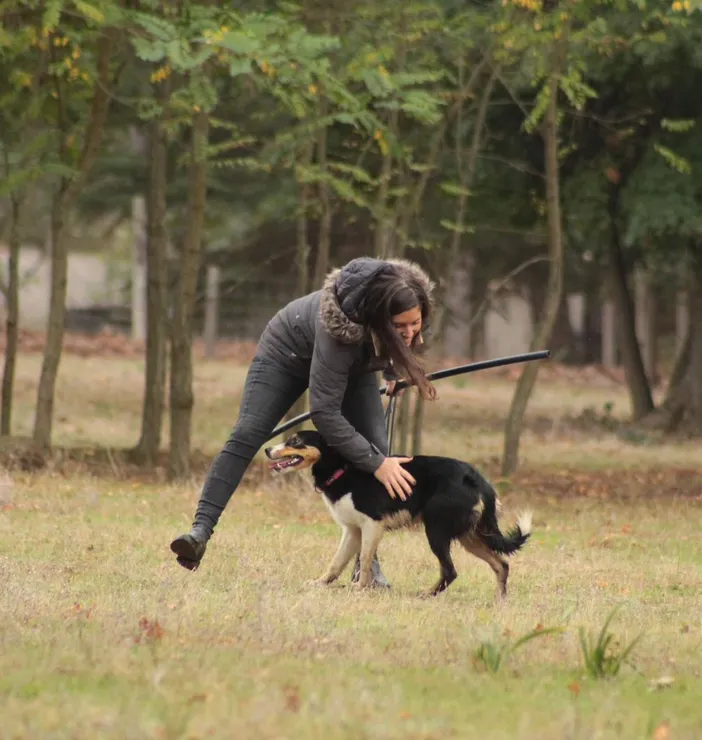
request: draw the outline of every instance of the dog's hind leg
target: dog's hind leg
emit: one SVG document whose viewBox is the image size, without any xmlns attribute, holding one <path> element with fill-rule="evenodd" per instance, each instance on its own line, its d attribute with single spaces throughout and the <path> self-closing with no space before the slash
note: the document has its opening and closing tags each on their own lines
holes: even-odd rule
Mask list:
<svg viewBox="0 0 702 740">
<path fill-rule="evenodd" d="M 435 596 L 447 589 L 450 584 L 457 578 L 457 573 L 450 553 L 451 539 L 439 522 L 434 522 L 430 514 L 429 521 L 427 521 L 425 512 L 425 532 L 432 551 L 440 562 L 440 578 L 433 588 L 429 591 L 428 595 Z"/>
<path fill-rule="evenodd" d="M 507 594 L 507 583 L 509 572 L 509 566 L 505 559 L 501 556 L 492 551 L 489 547 L 472 534 L 468 534 L 460 538 L 460 542 L 467 551 L 488 563 L 488 564 L 494 572 L 497 579 L 497 591 L 496 598 L 501 599 L 505 598 Z"/>
<path fill-rule="evenodd" d="M 368 518 L 362 527 L 361 532 L 362 539 L 360 557 L 360 571 L 358 580 L 356 585 L 360 588 L 366 588 L 372 585 L 373 580 L 372 565 L 374 557 L 384 532 L 384 526 L 381 522 Z"/>
<path fill-rule="evenodd" d="M 361 531 L 356 528 L 344 527 L 338 550 L 329 565 L 326 572 L 318 581 L 320 584 L 329 584 L 336 580 L 341 574 L 353 556 L 359 553 L 361 546 Z"/>
</svg>

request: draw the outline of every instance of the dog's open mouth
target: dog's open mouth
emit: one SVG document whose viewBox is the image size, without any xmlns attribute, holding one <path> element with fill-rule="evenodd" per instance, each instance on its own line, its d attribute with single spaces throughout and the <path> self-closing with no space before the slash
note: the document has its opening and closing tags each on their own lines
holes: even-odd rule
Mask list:
<svg viewBox="0 0 702 740">
<path fill-rule="evenodd" d="M 288 457 L 270 463 L 269 468 L 274 472 L 281 472 L 295 467 L 303 461 L 303 456 L 296 455 Z"/>
</svg>

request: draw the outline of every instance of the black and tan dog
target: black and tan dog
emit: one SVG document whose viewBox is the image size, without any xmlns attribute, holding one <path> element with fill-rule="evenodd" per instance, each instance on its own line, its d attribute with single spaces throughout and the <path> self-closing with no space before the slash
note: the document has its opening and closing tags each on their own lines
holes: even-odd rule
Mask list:
<svg viewBox="0 0 702 740">
<path fill-rule="evenodd" d="M 360 552 L 359 588 L 370 586 L 372 560 L 384 532 L 423 522 L 428 542 L 441 567 L 440 578 L 430 593 L 434 596 L 446 589 L 458 576 L 449 550 L 455 539 L 469 552 L 488 563 L 496 575 L 498 597 L 505 597 L 509 568 L 505 557 L 519 550 L 531 535 L 531 513 L 520 516 L 515 527 L 505 536 L 500 532 L 497 521 L 497 496 L 492 486 L 469 464 L 452 458 L 420 455 L 404 466 L 416 480 L 412 495 L 404 501 L 390 497 L 385 488 L 373 475 L 354 468 L 324 442 L 320 434 L 314 431 L 302 431 L 281 444 L 264 450 L 275 473 L 311 468 L 314 481 L 333 517 L 343 530 L 340 546 L 320 582 L 327 584 L 337 579 L 352 558 Z"/>
</svg>

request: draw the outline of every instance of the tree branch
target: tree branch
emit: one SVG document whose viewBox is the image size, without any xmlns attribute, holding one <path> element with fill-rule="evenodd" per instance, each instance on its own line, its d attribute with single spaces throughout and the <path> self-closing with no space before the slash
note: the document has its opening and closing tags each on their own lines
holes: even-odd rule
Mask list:
<svg viewBox="0 0 702 740">
<path fill-rule="evenodd" d="M 107 82 L 109 78 L 110 60 L 117 36 L 117 29 L 112 28 L 107 31 L 105 39 L 101 45 L 97 62 L 97 75 L 88 123 L 84 138 L 84 142 L 77 168 L 77 176 L 72 179 L 67 188 L 63 198 L 63 208 L 69 208 L 80 192 L 98 155 L 110 103 L 110 97 L 107 91 Z"/>
<path fill-rule="evenodd" d="M 544 179 L 544 174 L 534 169 L 523 163 L 495 155 L 479 154 L 478 157 L 482 159 L 498 162 L 507 166 L 517 171 L 532 175 L 541 179 Z"/>
</svg>

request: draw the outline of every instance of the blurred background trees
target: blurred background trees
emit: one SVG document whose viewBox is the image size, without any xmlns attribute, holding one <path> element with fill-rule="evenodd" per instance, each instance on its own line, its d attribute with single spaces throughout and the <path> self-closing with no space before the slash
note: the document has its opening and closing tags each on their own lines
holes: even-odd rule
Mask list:
<svg viewBox="0 0 702 740">
<path fill-rule="evenodd" d="M 192 340 L 197 335 L 254 341 L 268 318 L 287 300 L 319 287 L 326 271 L 358 255 L 405 256 L 423 263 L 437 282 L 438 309 L 431 342 L 435 357 L 458 358 L 549 347 L 560 362 L 624 367 L 633 420 L 663 429 L 702 432 L 702 136 L 702 22 L 687 0 L 665 3 L 517 0 L 489 3 L 438 1 L 234 3 L 134 0 L 0 0 L 0 241 L 4 246 L 2 285 L 6 329 L 2 399 L 2 434 L 11 434 L 13 379 L 19 326 L 47 333 L 33 430 L 36 445 L 50 447 L 55 384 L 65 329 L 98 330 L 105 322 L 146 342 L 143 424 L 133 458 L 149 464 L 160 447 L 165 406 L 170 409 L 170 474 L 187 476 L 192 404 Z M 521 421 L 539 369 L 526 366 L 518 383 L 506 426 L 503 473 L 516 468 Z M 409 397 L 399 415 L 404 449 L 421 445 L 421 404 L 411 411 Z M 102 270 L 88 298 L 73 295 L 87 279 L 76 263 L 88 254 Z M 671 380 L 657 409 L 653 391 L 663 373 Z M 42 278 L 39 299 L 28 287 Z"/>
</svg>

